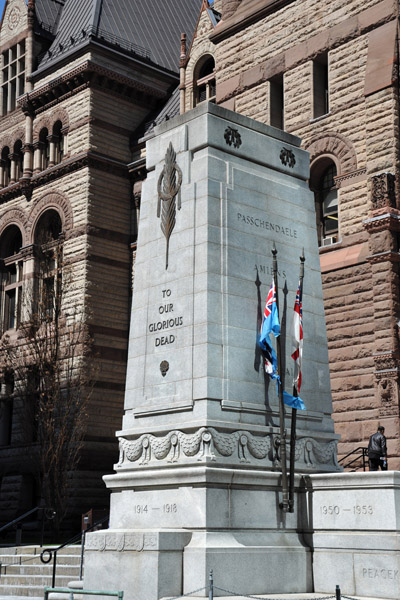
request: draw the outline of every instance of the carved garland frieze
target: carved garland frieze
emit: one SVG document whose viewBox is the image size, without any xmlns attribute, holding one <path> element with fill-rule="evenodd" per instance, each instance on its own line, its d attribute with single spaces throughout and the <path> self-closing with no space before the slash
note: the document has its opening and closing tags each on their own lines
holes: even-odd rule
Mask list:
<svg viewBox="0 0 400 600">
<path fill-rule="evenodd" d="M 86 537 L 85 549 L 91 551 L 120 551 L 127 550 L 141 552 L 144 550 L 156 550 L 158 538 L 156 533 L 139 533 L 127 532 L 121 533 L 105 532 L 100 531 Z"/>
<path fill-rule="evenodd" d="M 158 437 L 151 434 L 144 434 L 136 440 L 119 439 L 120 454 L 118 467 L 130 462 L 135 462 L 140 465 L 146 465 L 153 461 L 165 461 L 169 463 L 183 462 L 187 458 L 194 458 L 199 461 L 209 460 L 218 462 L 222 457 L 229 458 L 238 463 L 248 463 L 262 461 L 272 467 L 279 463 L 279 458 L 276 448 L 278 439 L 272 433 L 264 436 L 256 436 L 246 431 L 237 431 L 229 433 L 222 432 L 212 427 L 203 427 L 193 433 L 185 433 L 179 430 L 173 430 L 163 437 Z M 295 458 L 297 462 L 303 463 L 307 467 L 322 465 L 332 465 L 338 468 L 336 457 L 336 441 L 331 441 L 325 444 L 318 442 L 312 438 L 298 438 L 296 442 Z"/>
</svg>

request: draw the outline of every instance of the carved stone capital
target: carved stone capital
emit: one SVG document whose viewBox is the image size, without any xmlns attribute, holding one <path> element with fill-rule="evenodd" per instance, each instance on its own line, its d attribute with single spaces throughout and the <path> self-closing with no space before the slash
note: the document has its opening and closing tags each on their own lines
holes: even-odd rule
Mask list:
<svg viewBox="0 0 400 600">
<path fill-rule="evenodd" d="M 371 201 L 373 209 L 388 207 L 395 207 L 395 176 L 391 173 L 381 173 L 370 178 L 371 186 L 370 191 L 371 195 Z"/>
</svg>

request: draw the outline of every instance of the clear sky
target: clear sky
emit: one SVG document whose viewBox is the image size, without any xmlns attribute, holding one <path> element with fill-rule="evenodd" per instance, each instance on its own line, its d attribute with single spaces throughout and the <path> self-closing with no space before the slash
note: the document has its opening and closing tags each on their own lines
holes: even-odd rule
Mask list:
<svg viewBox="0 0 400 600">
<path fill-rule="evenodd" d="M 2 17 L 5 4 L 5 0 L 0 0 L 0 18 Z"/>
</svg>

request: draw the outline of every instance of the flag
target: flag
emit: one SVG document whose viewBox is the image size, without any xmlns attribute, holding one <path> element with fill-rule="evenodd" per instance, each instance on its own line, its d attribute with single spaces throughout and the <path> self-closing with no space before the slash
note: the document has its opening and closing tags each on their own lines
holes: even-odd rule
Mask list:
<svg viewBox="0 0 400 600">
<path fill-rule="evenodd" d="M 262 324 L 259 341 L 259 345 L 263 352 L 265 367 L 265 371 L 273 378 L 277 378 L 277 359 L 276 354 L 270 343 L 270 335 L 272 332 L 276 338 L 280 335 L 280 326 L 276 300 L 276 291 L 274 279 L 272 280 L 271 286 L 268 294 L 264 311 L 263 323 Z"/>
<path fill-rule="evenodd" d="M 262 327 L 261 332 L 261 341 L 268 340 L 271 332 L 272 332 L 276 338 L 280 335 L 280 327 L 279 318 L 276 300 L 276 292 L 275 283 L 273 279 L 271 285 L 271 286 L 268 294 L 264 311 L 264 315 Z"/>
<path fill-rule="evenodd" d="M 295 387 L 298 393 L 300 393 L 302 378 L 302 370 L 301 372 L 302 364 L 303 340 L 302 304 L 302 293 L 301 284 L 300 281 L 297 291 L 291 328 L 292 348 L 292 352 L 291 356 L 295 362 L 294 373 L 293 387 Z"/>
</svg>

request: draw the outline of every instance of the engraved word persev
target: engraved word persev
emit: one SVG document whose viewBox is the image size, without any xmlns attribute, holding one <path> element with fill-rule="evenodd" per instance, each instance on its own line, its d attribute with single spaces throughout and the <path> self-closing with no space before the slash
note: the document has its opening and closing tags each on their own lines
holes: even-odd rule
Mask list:
<svg viewBox="0 0 400 600">
<path fill-rule="evenodd" d="M 174 305 L 170 302 L 163 303 L 158 306 L 158 313 L 161 315 L 168 315 L 168 318 L 158 321 L 149 324 L 148 329 L 149 333 L 156 333 L 181 326 L 183 325 L 183 316 L 171 316 L 174 311 Z M 155 338 L 155 347 L 162 346 L 174 343 L 176 339 L 175 335 L 171 333 L 170 335 L 160 336 Z M 169 299 L 172 293 L 170 289 L 161 290 L 163 300 Z"/>
<path fill-rule="evenodd" d="M 251 215 L 245 215 L 237 212 L 237 217 L 238 221 L 244 222 L 246 224 L 255 227 L 275 232 L 283 235 L 288 237 L 297 239 L 298 235 L 297 230 L 289 227 L 284 226 L 265 220 L 255 217 Z"/>
<path fill-rule="evenodd" d="M 376 568 L 362 568 L 362 574 L 364 578 L 368 578 L 373 579 L 377 578 L 393 580 L 399 580 L 399 571 L 394 569 Z"/>
</svg>

